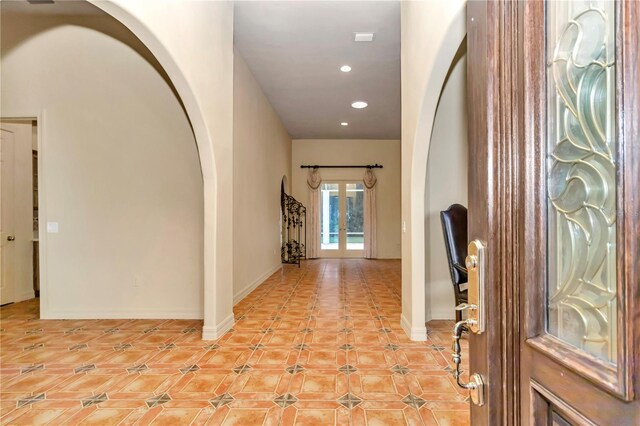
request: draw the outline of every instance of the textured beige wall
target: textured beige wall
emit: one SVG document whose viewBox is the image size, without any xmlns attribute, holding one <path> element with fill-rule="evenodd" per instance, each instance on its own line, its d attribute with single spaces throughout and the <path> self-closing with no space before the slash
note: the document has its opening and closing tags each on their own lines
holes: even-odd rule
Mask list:
<svg viewBox="0 0 640 426">
<path fill-rule="evenodd" d="M 233 227 L 234 301 L 238 301 L 281 266 L 280 249 L 280 188 L 282 179 L 285 174 L 290 182 L 291 172 L 291 138 L 251 73 L 240 53 L 235 50 L 234 65 L 234 102 L 233 193 Z"/>
<path fill-rule="evenodd" d="M 466 96 L 466 54 L 456 59 L 441 96 L 436 114 L 430 146 L 427 170 L 427 182 L 425 194 L 426 268 L 426 303 L 427 319 L 455 319 L 453 286 L 451 281 L 440 218 L 440 211 L 447 209 L 450 204 L 457 203 L 467 206 L 467 174 L 468 152 Z"/>
<path fill-rule="evenodd" d="M 43 315 L 50 317 L 178 317 L 201 318 L 203 314 L 203 184 L 194 137 L 185 113 L 171 88 L 157 70 L 159 66 L 144 59 L 151 56 L 136 38 L 112 18 L 88 17 L 11 17 L 2 15 L 2 114 L 43 114 L 39 125 L 43 144 L 39 156 L 44 168 L 41 175 L 43 227 L 47 221 L 59 223 L 59 234 L 48 234 L 42 248 L 46 256 Z"/>
<path fill-rule="evenodd" d="M 306 182 L 308 169 L 300 169 L 301 164 L 319 164 L 326 165 L 351 164 L 362 165 L 378 163 L 384 165 L 384 169 L 374 169 L 378 178 L 377 189 L 377 247 L 378 258 L 393 258 L 397 259 L 401 257 L 401 236 L 400 145 L 400 140 L 324 140 L 302 139 L 293 141 L 292 184 L 292 195 L 305 205 L 309 206 L 308 190 Z M 348 180 L 361 181 L 364 174 L 364 169 L 321 169 L 322 180 Z"/>
</svg>

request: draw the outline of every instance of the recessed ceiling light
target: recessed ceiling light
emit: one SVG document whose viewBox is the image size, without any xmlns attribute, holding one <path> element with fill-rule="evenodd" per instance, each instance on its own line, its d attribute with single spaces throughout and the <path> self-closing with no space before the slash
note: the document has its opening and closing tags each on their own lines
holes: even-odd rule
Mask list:
<svg viewBox="0 0 640 426">
<path fill-rule="evenodd" d="M 363 101 L 356 101 L 352 103 L 352 107 L 358 109 L 366 108 L 368 105 L 368 103 Z"/>
<path fill-rule="evenodd" d="M 341 122 L 341 124 L 340 122 L 341 126 L 347 126 L 350 124 L 347 122 Z"/>
<path fill-rule="evenodd" d="M 346 73 L 350 72 L 352 68 L 348 65 L 345 65 L 341 66 L 340 70 L 345 73 Z"/>
</svg>

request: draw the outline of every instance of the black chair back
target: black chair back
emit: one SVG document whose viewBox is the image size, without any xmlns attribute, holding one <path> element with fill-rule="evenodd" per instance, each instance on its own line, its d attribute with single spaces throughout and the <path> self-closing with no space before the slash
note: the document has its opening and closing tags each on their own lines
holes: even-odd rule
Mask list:
<svg viewBox="0 0 640 426">
<path fill-rule="evenodd" d="M 467 208 L 459 204 L 453 204 L 446 210 L 440 213 L 450 272 L 453 284 L 457 287 L 459 285 L 467 282 L 467 274 L 464 272 L 465 268 L 465 260 L 467 256 L 468 235 L 467 230 Z"/>
</svg>

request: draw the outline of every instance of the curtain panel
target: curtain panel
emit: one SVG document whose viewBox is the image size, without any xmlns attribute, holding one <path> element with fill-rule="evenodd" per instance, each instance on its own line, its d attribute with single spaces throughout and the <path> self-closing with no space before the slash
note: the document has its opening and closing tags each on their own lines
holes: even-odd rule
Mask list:
<svg viewBox="0 0 640 426">
<path fill-rule="evenodd" d="M 368 259 L 377 258 L 376 223 L 376 194 L 375 187 L 377 179 L 372 169 L 367 169 L 364 176 L 363 181 L 365 187 L 364 196 L 364 257 Z"/>
<path fill-rule="evenodd" d="M 320 198 L 320 187 L 322 180 L 318 169 L 309 169 L 307 181 L 309 192 L 309 203 L 307 221 L 308 229 L 306 253 L 307 251 L 307 258 L 313 259 L 318 257 L 320 228 L 319 218 Z"/>
</svg>

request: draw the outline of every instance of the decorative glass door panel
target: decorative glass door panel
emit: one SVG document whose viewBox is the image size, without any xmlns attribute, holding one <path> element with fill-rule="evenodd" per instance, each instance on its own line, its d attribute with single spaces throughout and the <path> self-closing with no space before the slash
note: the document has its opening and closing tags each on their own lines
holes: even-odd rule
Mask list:
<svg viewBox="0 0 640 426">
<path fill-rule="evenodd" d="M 320 232 L 320 257 L 362 257 L 364 253 L 364 185 L 360 182 L 329 182 L 321 184 Z"/>
<path fill-rule="evenodd" d="M 546 4 L 547 108 L 547 179 L 548 223 L 547 332 L 595 357 L 612 363 L 616 362 L 616 180 L 615 93 L 615 3 L 611 1 L 580 1 L 554 2 Z"/>
<path fill-rule="evenodd" d="M 475 425 L 640 425 L 640 384 L 638 373 L 640 326 L 640 149 L 638 138 L 640 99 L 640 2 L 599 0 L 537 1 L 481 0 L 467 2 L 468 107 L 469 127 L 469 181 L 475 184 L 469 195 L 469 239 L 487 242 L 484 298 L 471 311 L 483 306 L 487 328 L 483 334 L 469 333 L 469 382 L 459 382 L 477 396 L 478 380 L 470 380 L 479 373 L 485 392 L 484 405 L 471 405 L 471 422 Z M 469 271 L 484 265 L 478 258 L 468 257 Z"/>
</svg>

